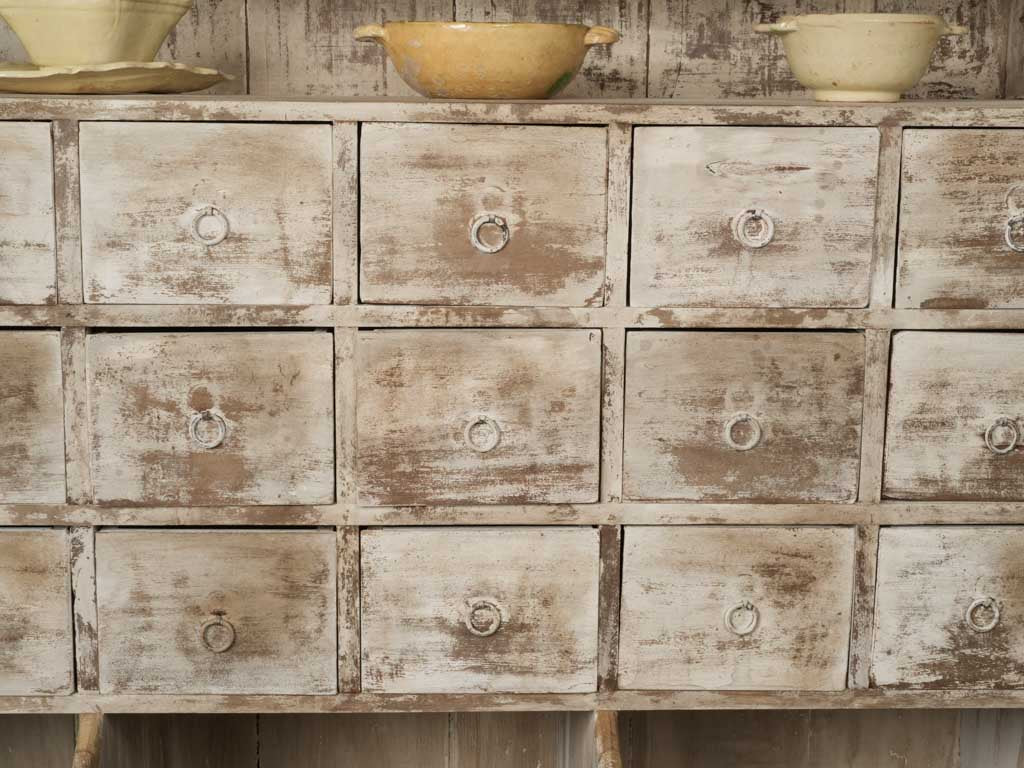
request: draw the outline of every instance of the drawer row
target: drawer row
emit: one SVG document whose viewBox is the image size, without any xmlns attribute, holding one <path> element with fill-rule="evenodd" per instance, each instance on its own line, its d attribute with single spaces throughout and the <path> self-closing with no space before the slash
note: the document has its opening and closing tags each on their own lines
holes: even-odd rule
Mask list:
<svg viewBox="0 0 1024 768">
<path fill-rule="evenodd" d="M 565 693 L 594 691 L 597 687 L 599 534 L 595 528 L 393 528 L 361 531 L 361 575 L 354 585 L 339 576 L 335 531 L 319 529 L 266 530 L 100 529 L 95 543 L 100 693 L 253 693 L 334 694 L 338 687 L 339 648 L 361 648 L 359 660 L 339 660 L 361 670 L 361 690 L 385 693 Z M 820 527 L 625 527 L 618 654 L 622 689 L 839 690 L 846 687 L 855 553 L 853 529 Z M 871 677 L 876 688 L 993 689 L 1024 687 L 1024 578 L 1018 565 L 1024 555 L 1024 529 L 1013 527 L 898 527 L 881 529 Z M 68 693 L 74 687 L 68 532 L 62 529 L 5 529 L 0 532 L 0 695 Z M 360 617 L 339 622 L 339 593 L 358 593 Z"/>
<path fill-rule="evenodd" d="M 603 372 L 600 330 L 360 330 L 352 365 L 357 385 L 355 425 L 357 502 L 366 506 L 476 504 L 589 503 L 599 500 Z M 96 504 L 177 506 L 329 504 L 335 502 L 335 363 L 330 331 L 243 332 L 92 333 L 86 337 L 87 425 L 90 472 Z M 641 501 L 856 502 L 863 416 L 864 338 L 859 332 L 638 331 L 627 333 L 623 443 L 623 495 Z M 883 487 L 887 498 L 918 500 L 1024 500 L 1024 397 L 1017 382 L 1024 361 L 1024 333 L 904 332 L 894 334 Z M 1 331 L 0 336 L 0 503 L 64 503 L 65 496 L 65 418 L 59 331 Z"/>
<path fill-rule="evenodd" d="M 81 250 L 86 302 L 123 304 L 213 303 L 306 305 L 331 302 L 335 248 L 354 249 L 345 233 L 359 229 L 359 253 L 336 254 L 359 267 L 361 301 L 380 304 L 590 306 L 603 303 L 607 244 L 608 142 L 604 127 L 363 124 L 358 154 L 339 151 L 329 124 L 87 123 L 80 124 Z M 629 301 L 636 306 L 865 307 L 868 302 L 875 234 L 879 132 L 876 128 L 638 127 L 634 133 Z M 1024 191 L 1019 130 L 911 129 L 904 132 L 896 305 L 900 307 L 1024 307 Z M 47 123 L 0 123 L 0 303 L 31 304 L 55 301 L 55 238 L 51 135 Z M 358 199 L 354 184 L 335 184 L 334 174 L 358 175 Z"/>
</svg>

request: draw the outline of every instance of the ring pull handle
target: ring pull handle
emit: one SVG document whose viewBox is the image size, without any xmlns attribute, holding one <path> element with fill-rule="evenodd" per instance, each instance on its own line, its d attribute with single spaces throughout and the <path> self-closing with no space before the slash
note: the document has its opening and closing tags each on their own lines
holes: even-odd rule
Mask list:
<svg viewBox="0 0 1024 768">
<path fill-rule="evenodd" d="M 972 630 L 979 633 L 987 633 L 992 631 L 999 623 L 1001 616 L 997 601 L 990 597 L 975 599 L 968 607 L 965 613 L 965 621 Z M 988 618 L 983 620 L 979 621 L 978 614 L 982 609 L 988 612 Z"/>
<path fill-rule="evenodd" d="M 466 426 L 464 432 L 464 438 L 467 445 L 473 450 L 480 453 L 486 453 L 491 451 L 499 445 L 502 434 L 501 428 L 494 419 L 483 415 L 473 418 Z"/>
<path fill-rule="evenodd" d="M 204 246 L 211 247 L 220 244 L 230 235 L 231 230 L 229 221 L 223 211 L 212 205 L 208 205 L 199 209 L 192 218 L 190 227 L 192 238 Z M 202 226 L 206 220 L 214 220 L 218 225 L 212 233 L 204 233 Z"/>
<path fill-rule="evenodd" d="M 724 614 L 724 622 L 727 629 L 738 636 L 747 636 L 754 632 L 759 622 L 759 612 L 755 605 L 747 599 L 727 609 Z"/>
<path fill-rule="evenodd" d="M 1024 241 L 1018 239 L 1018 236 L 1024 234 L 1024 211 L 1015 213 L 1009 217 L 1005 226 L 1004 238 L 1007 245 L 1010 249 L 1016 252 L 1024 252 Z"/>
<path fill-rule="evenodd" d="M 497 214 L 483 213 L 474 218 L 470 230 L 470 241 L 474 248 L 485 254 L 496 254 L 506 247 L 510 240 L 511 236 L 510 228 L 505 218 Z M 491 244 L 484 242 L 481 238 L 481 230 L 486 226 L 494 226 L 500 231 L 500 240 L 496 243 Z"/>
<path fill-rule="evenodd" d="M 986 445 L 990 451 L 998 455 L 1010 454 L 1021 443 L 1021 431 L 1016 421 L 1006 416 L 995 419 L 986 430 L 984 437 Z M 1001 431 L 1005 434 L 997 437 L 997 432 Z M 999 439 L 1004 437 L 1007 439 Z"/>
<path fill-rule="evenodd" d="M 236 632 L 234 626 L 225 617 L 225 611 L 217 610 L 211 612 L 212 617 L 201 625 L 199 634 L 202 644 L 210 651 L 217 654 L 226 652 L 234 645 L 236 638 Z"/>
<path fill-rule="evenodd" d="M 192 414 L 189 421 L 188 430 L 189 438 L 205 449 L 214 449 L 220 447 L 224 442 L 227 436 L 227 425 L 225 419 L 218 413 L 208 410 Z"/>
<path fill-rule="evenodd" d="M 763 248 L 773 241 L 775 230 L 775 223 L 769 214 L 762 209 L 747 209 L 739 212 L 733 219 L 732 224 L 733 237 L 744 247 L 755 249 Z"/>
<path fill-rule="evenodd" d="M 754 416 L 748 413 L 742 412 L 736 414 L 729 419 L 724 428 L 724 437 L 728 445 L 736 451 L 749 451 L 759 445 L 762 439 L 763 433 L 760 423 Z M 749 431 L 747 438 L 741 442 L 735 438 L 736 426 L 745 425 Z"/>
<path fill-rule="evenodd" d="M 487 597 L 476 597 L 467 601 L 467 610 L 465 614 L 464 621 L 467 628 L 473 635 L 480 637 L 488 637 L 497 633 L 507 619 L 507 612 L 495 599 Z"/>
</svg>

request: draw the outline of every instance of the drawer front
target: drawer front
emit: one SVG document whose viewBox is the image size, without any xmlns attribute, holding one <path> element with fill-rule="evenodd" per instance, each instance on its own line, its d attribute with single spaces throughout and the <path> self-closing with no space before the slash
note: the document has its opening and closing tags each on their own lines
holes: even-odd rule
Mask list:
<svg viewBox="0 0 1024 768">
<path fill-rule="evenodd" d="M 68 536 L 64 529 L 8 529 L 0 532 L 0 672 L 0 695 L 59 694 L 72 692 L 73 687 L 73 650 Z"/>
<path fill-rule="evenodd" d="M 624 541 L 619 666 L 619 686 L 628 689 L 832 690 L 846 688 L 854 559 L 854 531 L 845 528 L 664 527 L 626 527 Z"/>
<path fill-rule="evenodd" d="M 863 336 L 850 333 L 633 332 L 627 338 L 624 474 L 625 497 L 640 500 L 801 502 L 818 501 L 854 502 L 859 468 L 863 378 Z"/>
<path fill-rule="evenodd" d="M 82 188 L 82 245 L 86 301 L 98 303 L 196 303 L 297 304 L 330 303 L 332 293 L 331 128 L 326 125 L 303 125 L 132 123 L 82 123 L 80 133 Z"/>
<path fill-rule="evenodd" d="M 372 505 L 471 503 L 583 503 L 597 501 L 600 429 L 601 333 L 585 330 L 468 330 L 436 331 L 365 331 L 359 336 L 358 469 L 360 503 Z"/>
<path fill-rule="evenodd" d="M 333 349 L 331 334 L 320 332 L 194 333 L 95 334 L 87 342 L 92 466 L 96 500 L 100 503 L 171 505 L 268 504 L 325 504 L 334 500 Z"/>
<path fill-rule="evenodd" d="M 640 127 L 635 130 L 635 147 L 630 300 L 633 305 L 856 307 L 867 306 L 873 239 L 879 133 L 871 128 Z"/>
<path fill-rule="evenodd" d="M 337 690 L 337 619 L 335 534 L 331 531 L 302 531 L 148 530 L 101 530 L 96 536 L 100 674 L 100 690 L 104 693 L 258 693 L 331 694 Z"/>
<path fill-rule="evenodd" d="M 596 528 L 403 528 L 366 530 L 362 537 L 362 673 L 364 690 L 391 693 L 473 692 L 547 693 L 596 691 L 597 677 L 599 538 Z"/>
<path fill-rule="evenodd" d="M 0 458 L 0 503 L 62 503 L 66 500 L 64 430 L 60 334 L 56 331 L 0 331 Z"/>
<path fill-rule="evenodd" d="M 1024 130 L 916 130 L 904 130 L 896 306 L 911 308 L 1024 308 L 1024 231 L 1024 160 L 1020 159 L 1024 143 Z"/>
<path fill-rule="evenodd" d="M 884 491 L 888 498 L 934 500 L 1024 500 L 1024 394 L 1019 383 L 1024 370 L 1024 334 L 900 332 L 894 335 L 886 433 Z"/>
<path fill-rule="evenodd" d="M 14 123 L 0 123 L 0 304 L 42 304 L 56 302 L 55 232 L 53 191 L 54 187 L 50 123 Z"/>
<path fill-rule="evenodd" d="M 1024 527 L 945 527 L 885 528 L 880 532 L 872 671 L 873 684 L 880 687 L 948 689 L 999 689 L 1024 687 L 1024 539 Z"/>
<path fill-rule="evenodd" d="M 601 304 L 605 265 L 607 136 L 604 128 L 582 127 L 366 124 L 361 133 L 361 297 L 364 302 L 381 303 L 590 306 Z"/>
</svg>

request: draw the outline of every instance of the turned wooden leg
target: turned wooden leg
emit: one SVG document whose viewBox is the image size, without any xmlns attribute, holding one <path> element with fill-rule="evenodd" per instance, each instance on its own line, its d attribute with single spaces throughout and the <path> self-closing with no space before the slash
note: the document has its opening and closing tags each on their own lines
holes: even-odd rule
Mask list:
<svg viewBox="0 0 1024 768">
<path fill-rule="evenodd" d="M 103 715 L 99 713 L 92 713 L 79 715 L 75 750 L 72 768 L 98 768 L 99 764 L 103 725 Z"/>
<path fill-rule="evenodd" d="M 618 711 L 599 711 L 597 715 L 595 735 L 597 746 L 597 768 L 623 768 L 621 753 L 618 723 Z"/>
</svg>

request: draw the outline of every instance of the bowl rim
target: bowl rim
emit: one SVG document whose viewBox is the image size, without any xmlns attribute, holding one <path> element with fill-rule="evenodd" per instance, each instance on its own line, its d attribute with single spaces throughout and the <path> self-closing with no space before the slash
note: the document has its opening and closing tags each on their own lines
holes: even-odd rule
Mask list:
<svg viewBox="0 0 1024 768">
<path fill-rule="evenodd" d="M 793 21 L 811 26 L 830 26 L 839 21 L 844 21 L 856 23 L 891 23 L 926 25 L 930 26 L 937 25 L 947 26 L 945 19 L 941 16 L 934 14 L 925 14 L 893 12 L 889 13 L 830 13 L 794 15 L 783 16 L 779 21 Z"/>
</svg>

